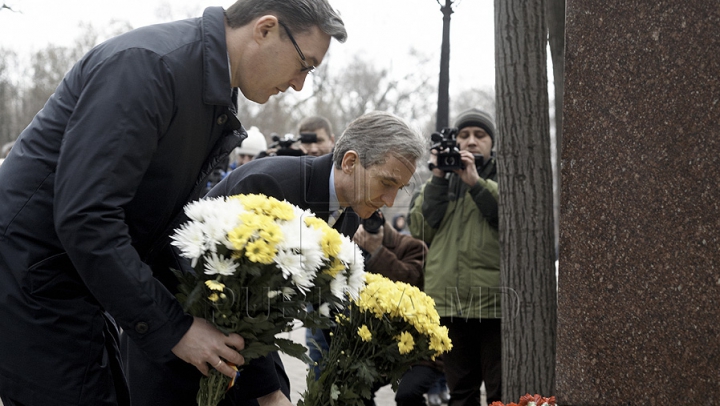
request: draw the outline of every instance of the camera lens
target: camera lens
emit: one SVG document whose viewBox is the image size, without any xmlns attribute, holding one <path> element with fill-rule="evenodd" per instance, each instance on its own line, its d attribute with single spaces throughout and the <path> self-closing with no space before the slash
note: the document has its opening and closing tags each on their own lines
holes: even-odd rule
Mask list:
<svg viewBox="0 0 720 406">
<path fill-rule="evenodd" d="M 362 225 L 366 232 L 373 234 L 377 234 L 380 228 L 384 223 L 384 218 L 381 211 L 377 210 L 368 218 L 362 220 Z"/>
</svg>

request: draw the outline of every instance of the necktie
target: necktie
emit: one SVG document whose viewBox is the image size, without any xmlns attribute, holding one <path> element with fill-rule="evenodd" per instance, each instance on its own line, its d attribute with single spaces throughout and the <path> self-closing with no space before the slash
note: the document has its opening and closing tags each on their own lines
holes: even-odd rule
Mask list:
<svg viewBox="0 0 720 406">
<path fill-rule="evenodd" d="M 343 212 L 345 208 L 341 208 L 331 213 L 331 214 L 327 222 L 327 224 L 331 227 L 333 227 L 336 222 Z"/>
</svg>

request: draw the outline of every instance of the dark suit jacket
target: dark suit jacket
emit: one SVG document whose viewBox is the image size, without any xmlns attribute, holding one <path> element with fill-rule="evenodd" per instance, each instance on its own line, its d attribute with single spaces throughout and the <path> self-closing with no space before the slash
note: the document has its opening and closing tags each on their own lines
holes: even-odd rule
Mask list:
<svg viewBox="0 0 720 406">
<path fill-rule="evenodd" d="M 327 221 L 329 217 L 329 181 L 333 165 L 331 154 L 318 157 L 303 156 L 299 157 L 283 156 L 270 157 L 254 160 L 234 170 L 211 190 L 206 197 L 229 196 L 239 194 L 262 194 L 286 201 L 301 208 L 310 210 L 318 217 Z M 269 387 L 277 384 L 289 398 L 289 383 L 280 359 L 276 353 L 272 353 L 269 357 L 251 362 L 245 369 L 235 391 L 228 395 L 232 404 L 246 404 L 242 399 L 244 393 L 254 392 L 259 387 Z M 360 218 L 351 208 L 347 208 L 336 222 L 333 227 L 341 233 L 352 238 L 360 223 Z"/>
<path fill-rule="evenodd" d="M 309 209 L 318 217 L 327 221 L 329 217 L 329 181 L 332 168 L 332 155 L 328 154 L 320 157 L 303 156 L 299 157 L 283 156 L 275 156 L 252 161 L 234 170 L 208 193 L 206 197 L 226 196 L 241 194 L 259 193 L 289 202 L 303 209 Z M 351 208 L 347 208 L 333 227 L 343 234 L 352 238 L 360 223 L 360 218 Z"/>
</svg>

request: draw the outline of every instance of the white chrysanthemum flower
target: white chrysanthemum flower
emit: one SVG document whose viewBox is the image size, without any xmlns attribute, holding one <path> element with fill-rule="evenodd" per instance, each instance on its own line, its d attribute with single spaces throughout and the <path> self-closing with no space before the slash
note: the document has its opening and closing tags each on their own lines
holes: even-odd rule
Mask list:
<svg viewBox="0 0 720 406">
<path fill-rule="evenodd" d="M 338 273 L 333 279 L 330 284 L 331 293 L 337 298 L 344 299 L 344 294 L 346 291 L 348 286 L 347 284 L 347 280 L 346 276 L 342 273 Z"/>
<path fill-rule="evenodd" d="M 293 283 L 297 286 L 299 290 L 305 293 L 309 292 L 314 285 L 313 281 L 314 277 L 310 273 L 306 272 L 301 272 L 292 275 L 292 279 Z"/>
<path fill-rule="evenodd" d="M 216 198 L 211 198 L 200 200 L 187 204 L 184 209 L 185 213 L 190 219 L 201 222 L 204 222 L 207 216 L 217 211 L 219 206 L 223 204 L 226 198 L 222 197 L 214 197 Z"/>
<path fill-rule="evenodd" d="M 324 303 L 319 307 L 318 311 L 321 316 L 329 317 L 330 315 L 330 307 L 329 303 Z"/>
<path fill-rule="evenodd" d="M 204 214 L 205 231 L 210 239 L 214 242 L 213 246 L 208 248 L 215 253 L 215 244 L 222 244 L 230 249 L 234 248 L 227 238 L 228 233 L 240 224 L 240 215 L 246 211 L 238 199 L 230 199 L 225 201 L 211 201 L 210 204 L 214 209 Z"/>
<path fill-rule="evenodd" d="M 303 260 L 302 255 L 296 254 L 291 251 L 283 250 L 279 250 L 275 258 L 275 262 L 281 269 L 283 273 L 283 278 L 288 279 L 293 275 L 298 274 L 302 272 L 302 262 Z"/>
<path fill-rule="evenodd" d="M 237 263 L 230 258 L 226 258 L 223 256 L 219 256 L 213 252 L 209 256 L 205 256 L 206 261 L 205 264 L 205 269 L 204 273 L 208 275 L 213 275 L 218 274 L 226 276 L 229 276 L 234 274 L 237 268 Z"/>
<path fill-rule="evenodd" d="M 195 221 L 191 221 L 182 225 L 171 237 L 173 241 L 171 244 L 181 250 L 181 256 L 192 260 L 192 266 L 194 267 L 200 257 L 205 252 L 206 246 L 206 239 L 203 224 Z"/>
<path fill-rule="evenodd" d="M 302 230 L 306 227 L 300 216 L 296 216 L 293 219 L 279 223 L 282 232 L 284 237 L 282 241 L 278 245 L 278 249 L 289 250 L 298 250 L 301 248 L 302 238 Z"/>
<path fill-rule="evenodd" d="M 210 243 L 207 248 L 211 252 L 216 252 L 216 246 L 220 244 L 227 245 L 227 236 L 226 225 L 228 222 L 224 216 L 220 216 L 216 213 L 205 216 L 204 227 L 205 232 Z"/>
<path fill-rule="evenodd" d="M 323 236 L 322 231 L 306 225 L 303 219 L 310 214 L 301 210 L 294 219 L 281 224 L 281 230 L 284 236 L 284 240 L 278 244 L 278 248 L 282 250 L 295 252 L 301 256 L 304 269 L 313 273 L 322 266 L 323 256 L 322 248 L 320 242 Z"/>
<path fill-rule="evenodd" d="M 297 293 L 293 288 L 289 287 L 284 287 L 282 293 L 283 291 L 283 295 L 286 300 L 290 300 L 293 296 L 297 294 Z"/>
<path fill-rule="evenodd" d="M 355 244 L 356 256 L 355 254 L 356 260 L 349 263 L 349 275 L 347 283 L 348 287 L 347 292 L 352 299 L 356 299 L 359 297 L 359 293 L 365 285 L 365 281 L 364 258 L 359 248 Z"/>
<path fill-rule="evenodd" d="M 282 291 L 280 290 L 270 290 L 267 295 L 268 297 L 268 298 L 272 299 L 276 297 L 281 294 L 282 294 Z"/>
<path fill-rule="evenodd" d="M 358 250 L 356 250 L 357 246 L 350 238 L 344 235 L 341 235 L 341 241 L 340 250 L 338 254 L 338 258 L 345 263 L 351 263 L 357 260 L 358 256 L 363 259 L 362 253 Z"/>
</svg>

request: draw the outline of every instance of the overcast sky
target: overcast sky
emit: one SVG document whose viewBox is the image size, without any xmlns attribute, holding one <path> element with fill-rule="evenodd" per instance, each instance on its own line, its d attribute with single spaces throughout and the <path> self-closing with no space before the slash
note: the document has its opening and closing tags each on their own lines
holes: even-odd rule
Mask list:
<svg viewBox="0 0 720 406">
<path fill-rule="evenodd" d="M 217 5 L 227 8 L 234 0 L 5 0 L 3 1 L 21 12 L 15 13 L 4 10 L 0 13 L 0 48 L 12 49 L 22 54 L 43 48 L 49 44 L 70 46 L 81 33 L 80 22 L 87 22 L 100 29 L 114 21 L 127 21 L 134 27 L 200 15 L 205 7 Z M 414 69 L 413 59 L 408 56 L 412 48 L 432 58 L 430 67 L 438 73 L 442 35 L 442 14 L 437 0 L 328 0 L 340 12 L 348 31 L 348 39 L 343 45 L 333 41 L 329 53 L 333 66 L 341 66 L 355 54 L 374 62 L 376 66 L 389 68 L 398 76 L 404 76 L 408 69 Z M 493 0 L 455 0 L 451 23 L 450 85 L 452 94 L 469 87 L 494 88 Z"/>
</svg>

